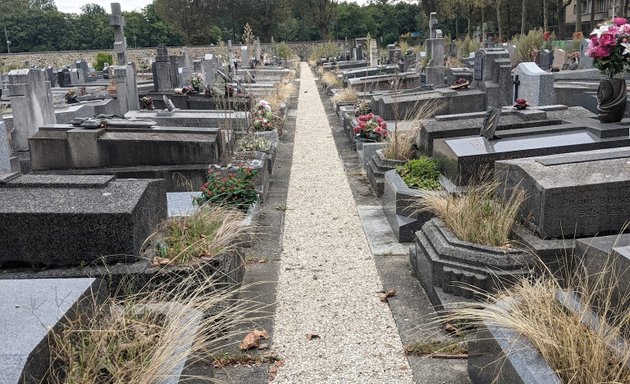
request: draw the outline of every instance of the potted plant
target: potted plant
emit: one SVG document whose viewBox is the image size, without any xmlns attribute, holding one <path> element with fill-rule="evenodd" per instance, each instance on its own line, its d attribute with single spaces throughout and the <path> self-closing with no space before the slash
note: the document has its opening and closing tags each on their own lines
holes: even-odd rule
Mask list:
<svg viewBox="0 0 630 384">
<path fill-rule="evenodd" d="M 589 46 L 586 55 L 593 58 L 593 65 L 609 77 L 600 80 L 597 96 L 598 103 L 597 108 L 599 112 L 598 118 L 602 123 L 619 122 L 625 114 L 627 95 L 625 78 L 615 77 L 630 68 L 630 26 L 626 19 L 617 17 L 605 23 L 594 29 L 590 36 Z"/>
</svg>

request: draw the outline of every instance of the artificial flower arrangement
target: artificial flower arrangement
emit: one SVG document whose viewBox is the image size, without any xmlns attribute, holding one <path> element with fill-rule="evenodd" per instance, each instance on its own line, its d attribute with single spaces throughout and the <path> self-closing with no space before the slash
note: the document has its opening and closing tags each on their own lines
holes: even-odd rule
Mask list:
<svg viewBox="0 0 630 384">
<path fill-rule="evenodd" d="M 275 129 L 273 124 L 274 120 L 274 116 L 272 111 L 272 107 L 270 103 L 264 100 L 260 100 L 256 105 L 254 113 L 254 121 L 253 126 L 256 131 L 269 131 Z"/>
<path fill-rule="evenodd" d="M 202 74 L 198 73 L 192 73 L 188 78 L 189 81 L 191 85 L 191 87 L 198 91 L 199 91 L 203 82 L 203 78 Z"/>
<path fill-rule="evenodd" d="M 601 71 L 605 73 L 611 78 L 617 74 L 621 73 L 630 67 L 630 25 L 625 18 L 616 17 L 594 29 L 590 36 L 589 46 L 586 53 L 589 57 L 593 58 L 593 65 Z"/>
<path fill-rule="evenodd" d="M 528 105 L 526 100 L 521 98 L 518 99 L 517 98 L 513 107 L 516 109 L 521 110 L 527 109 L 526 108 L 530 105 Z"/>
<path fill-rule="evenodd" d="M 353 128 L 356 137 L 360 138 L 364 138 L 370 141 L 379 142 L 387 138 L 389 134 L 386 123 L 380 116 L 376 116 L 372 113 L 369 114 L 358 116 L 358 125 Z"/>
</svg>

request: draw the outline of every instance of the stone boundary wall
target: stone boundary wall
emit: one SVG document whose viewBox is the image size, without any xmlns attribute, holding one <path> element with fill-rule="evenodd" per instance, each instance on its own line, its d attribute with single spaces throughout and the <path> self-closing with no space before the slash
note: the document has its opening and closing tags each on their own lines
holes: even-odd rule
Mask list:
<svg viewBox="0 0 630 384">
<path fill-rule="evenodd" d="M 0 64 L 7 66 L 17 66 L 26 68 L 34 65 L 43 68 L 52 65 L 58 67 L 62 67 L 73 63 L 78 60 L 84 59 L 89 63 L 94 63 L 97 52 L 107 52 L 113 55 L 113 49 L 107 50 L 65 51 L 31 52 L 8 54 L 0 54 Z M 128 48 L 127 53 L 128 60 L 135 62 L 141 68 L 150 68 L 150 63 L 153 61 L 156 54 L 156 48 Z M 227 54 L 227 48 L 224 46 L 193 46 L 187 48 L 191 59 L 201 59 L 205 54 L 210 53 L 223 56 Z M 304 59 L 308 59 L 313 46 L 325 42 L 323 41 L 315 41 L 311 42 L 287 42 L 295 54 Z M 168 47 L 169 55 L 181 55 L 184 47 Z M 261 47 L 263 52 L 271 50 L 271 43 L 261 43 Z M 236 57 L 240 59 L 240 52 L 235 52 Z M 344 44 L 344 41 L 337 41 L 338 44 Z M 241 45 L 235 45 L 236 48 Z"/>
</svg>

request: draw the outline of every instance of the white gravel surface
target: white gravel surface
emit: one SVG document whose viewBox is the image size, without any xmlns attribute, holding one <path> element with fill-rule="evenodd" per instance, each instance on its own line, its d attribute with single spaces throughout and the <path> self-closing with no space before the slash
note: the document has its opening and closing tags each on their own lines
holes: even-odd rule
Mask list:
<svg viewBox="0 0 630 384">
<path fill-rule="evenodd" d="M 285 223 L 284 242 L 278 286 L 277 307 L 274 330 L 274 347 L 285 362 L 273 383 L 412 383 L 412 373 L 403 352 L 403 347 L 388 304 L 380 301 L 377 293 L 382 287 L 341 162 L 339 158 L 311 70 L 302 62 L 301 81 L 295 139 L 294 157 L 290 177 Z M 316 334 L 319 338 L 307 340 L 307 334 Z"/>
</svg>

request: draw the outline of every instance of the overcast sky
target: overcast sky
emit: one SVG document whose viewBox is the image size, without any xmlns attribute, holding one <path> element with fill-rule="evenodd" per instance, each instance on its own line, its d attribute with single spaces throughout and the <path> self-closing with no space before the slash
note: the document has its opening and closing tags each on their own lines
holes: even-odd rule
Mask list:
<svg viewBox="0 0 630 384">
<path fill-rule="evenodd" d="M 70 0 L 55 0 L 58 10 L 65 13 L 80 13 L 81 6 L 90 3 L 95 3 L 101 5 L 108 13 L 112 10 L 110 4 L 115 1 L 109 0 L 92 0 L 88 1 Z M 154 0 L 120 0 L 121 6 L 123 11 L 140 10 L 153 1 Z M 368 2 L 368 0 L 351 0 L 363 5 Z M 348 0 L 343 2 L 349 2 Z"/>
</svg>

